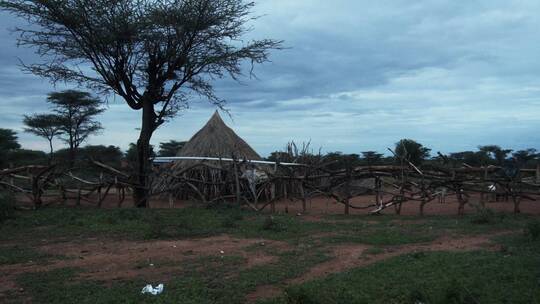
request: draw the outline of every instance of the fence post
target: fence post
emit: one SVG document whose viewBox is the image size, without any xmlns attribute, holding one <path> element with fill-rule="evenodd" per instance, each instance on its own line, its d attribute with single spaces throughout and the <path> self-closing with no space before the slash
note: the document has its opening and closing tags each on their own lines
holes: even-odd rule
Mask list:
<svg viewBox="0 0 540 304">
<path fill-rule="evenodd" d="M 101 204 L 103 199 L 102 192 L 103 176 L 103 172 L 101 172 L 99 178 L 99 185 L 97 190 L 98 194 L 98 207 L 101 208 Z"/>
<path fill-rule="evenodd" d="M 168 200 L 169 202 L 169 208 L 174 208 L 174 197 L 172 193 L 173 192 L 169 192 Z"/>
<path fill-rule="evenodd" d="M 81 202 L 81 188 L 79 184 L 77 194 L 76 205 L 76 206 L 80 206 Z"/>
<path fill-rule="evenodd" d="M 350 197 L 351 195 L 350 190 L 351 174 L 351 170 L 350 165 L 347 169 L 346 178 L 347 179 L 345 185 L 345 215 L 349 215 L 350 213 Z"/>
<path fill-rule="evenodd" d="M 271 213 L 275 213 L 276 211 L 275 198 L 276 200 L 276 183 L 274 182 L 272 182 L 270 190 L 271 195 L 270 200 L 271 198 Z"/>
<path fill-rule="evenodd" d="M 536 184 L 540 184 L 540 163 L 538 163 L 536 169 Z"/>
<path fill-rule="evenodd" d="M 301 181 L 300 188 L 300 193 L 302 200 L 302 207 L 303 213 L 306 213 L 307 211 L 306 198 L 305 191 L 303 185 L 303 181 Z"/>
<path fill-rule="evenodd" d="M 485 192 L 488 188 L 486 184 L 486 180 L 488 179 L 488 170 L 487 165 L 484 169 L 484 174 L 482 180 L 482 184 L 481 182 L 482 187 L 480 195 L 480 202 L 483 208 L 484 207 L 485 207 L 486 200 L 485 197 Z"/>
<path fill-rule="evenodd" d="M 240 184 L 239 180 L 237 164 L 236 159 L 237 158 L 233 157 L 233 166 L 235 181 L 236 200 L 237 205 L 240 205 Z"/>
</svg>

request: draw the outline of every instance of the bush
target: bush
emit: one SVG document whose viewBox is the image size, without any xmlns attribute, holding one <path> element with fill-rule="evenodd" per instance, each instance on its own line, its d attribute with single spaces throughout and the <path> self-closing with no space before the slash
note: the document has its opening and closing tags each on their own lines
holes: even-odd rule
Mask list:
<svg viewBox="0 0 540 304">
<path fill-rule="evenodd" d="M 238 226 L 236 218 L 233 216 L 226 216 L 222 221 L 222 227 L 225 228 L 235 228 Z"/>
<path fill-rule="evenodd" d="M 15 200 L 12 194 L 8 192 L 4 191 L 0 191 L 0 223 L 2 223 L 9 219 L 10 219 L 14 218 L 15 214 Z"/>
<path fill-rule="evenodd" d="M 300 286 L 294 286 L 286 289 L 285 292 L 285 300 L 287 304 L 339 304 L 354 303 L 358 303 L 358 301 L 354 296 L 352 292 L 344 287 L 339 288 L 335 294 L 329 295 L 325 295 L 321 296 L 317 291 L 313 289 Z"/>
<path fill-rule="evenodd" d="M 264 221 L 262 227 L 263 230 L 278 232 L 286 230 L 285 229 L 284 225 L 281 224 L 276 221 L 273 216 L 268 216 Z"/>
<path fill-rule="evenodd" d="M 530 238 L 534 241 L 538 240 L 538 239 L 540 236 L 540 221 L 536 220 L 535 220 L 528 222 L 525 228 L 525 235 Z"/>
<path fill-rule="evenodd" d="M 497 219 L 495 212 L 490 209 L 483 207 L 478 207 L 476 212 L 473 216 L 471 220 L 472 223 L 477 224 L 490 224 L 494 223 Z"/>
<path fill-rule="evenodd" d="M 452 279 L 450 283 L 447 287 L 445 291 L 444 298 L 442 302 L 444 303 L 467 304 L 474 304 L 479 303 L 477 299 L 477 295 L 476 295 L 469 290 L 463 285 L 460 284 L 456 279 Z"/>
</svg>

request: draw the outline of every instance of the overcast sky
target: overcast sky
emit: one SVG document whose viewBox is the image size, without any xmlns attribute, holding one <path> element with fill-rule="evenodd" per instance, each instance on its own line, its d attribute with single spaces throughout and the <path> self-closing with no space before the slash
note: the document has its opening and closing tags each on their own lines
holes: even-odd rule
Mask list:
<svg viewBox="0 0 540 304">
<path fill-rule="evenodd" d="M 270 63 L 255 68 L 258 79 L 245 78 L 241 84 L 226 79 L 216 82 L 217 95 L 226 99 L 233 119 L 223 115 L 224 120 L 262 155 L 283 148 L 288 141 L 302 142 L 311 140 L 312 146 L 317 149 L 350 153 L 372 150 L 383 152 L 401 138 L 413 138 L 436 151 L 449 152 L 475 149 L 477 145 L 496 144 L 513 149 L 540 148 L 540 0 L 505 0 L 465 1 L 443 0 L 415 1 L 404 0 L 380 1 L 334 0 L 265 0 L 258 3 L 254 14 L 265 16 L 254 23 L 254 30 L 245 38 L 271 38 L 284 40 L 289 49 L 273 52 Z M 23 147 L 33 149 L 47 149 L 46 141 L 22 132 L 22 114 L 47 111 L 46 93 L 66 87 L 53 88 L 47 81 L 19 72 L 18 58 L 29 63 L 36 59 L 30 49 L 17 49 L 15 37 L 7 30 L 19 22 L 12 17 L 0 12 L 0 127 L 16 129 Z M 130 110 L 120 98 L 109 102 L 107 110 L 100 118 L 105 128 L 101 136 L 91 137 L 89 144 L 116 145 L 125 148 L 139 136 L 136 130 L 140 122 L 140 112 Z M 187 140 L 208 120 L 214 109 L 204 102 L 196 102 L 186 111 L 156 132 L 153 140 L 154 144 L 172 139 Z"/>
</svg>

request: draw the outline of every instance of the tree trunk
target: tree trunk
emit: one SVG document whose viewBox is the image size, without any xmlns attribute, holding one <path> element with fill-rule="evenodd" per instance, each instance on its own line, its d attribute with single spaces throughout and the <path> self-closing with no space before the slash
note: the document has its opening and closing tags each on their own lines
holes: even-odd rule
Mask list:
<svg viewBox="0 0 540 304">
<path fill-rule="evenodd" d="M 155 115 L 153 103 L 148 101 L 143 104 L 142 125 L 138 141 L 137 142 L 137 173 L 136 171 L 137 187 L 134 189 L 133 196 L 135 206 L 139 208 L 144 208 L 148 207 L 149 182 L 149 173 L 151 168 L 150 157 L 150 141 L 155 128 Z"/>
<path fill-rule="evenodd" d="M 49 145 L 50 149 L 48 163 L 49 167 L 52 163 L 53 157 L 53 149 L 52 140 L 53 139 L 49 140 Z"/>
<path fill-rule="evenodd" d="M 76 154 L 75 149 L 75 145 L 73 137 L 74 136 L 70 134 L 69 143 L 69 167 L 72 168 L 74 167 Z"/>
</svg>

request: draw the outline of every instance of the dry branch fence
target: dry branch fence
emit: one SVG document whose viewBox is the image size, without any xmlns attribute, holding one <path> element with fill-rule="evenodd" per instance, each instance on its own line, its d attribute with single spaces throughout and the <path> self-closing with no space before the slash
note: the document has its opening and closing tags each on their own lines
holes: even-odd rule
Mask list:
<svg viewBox="0 0 540 304">
<path fill-rule="evenodd" d="M 451 168 L 430 166 L 419 168 L 403 159 L 401 165 L 350 167 L 338 170 L 328 170 L 328 164 L 303 165 L 291 167 L 277 163 L 273 165 L 255 165 L 246 161 L 234 160 L 230 162 L 200 162 L 185 166 L 180 170 L 172 170 L 169 165 L 154 171 L 149 177 L 152 181 L 151 196 L 169 200 L 171 207 L 177 199 L 199 201 L 203 204 L 237 203 L 258 211 L 268 209 L 275 213 L 277 201 L 289 200 L 301 203 L 304 213 L 308 211 L 307 201 L 315 197 L 328 197 L 344 205 L 344 214 L 349 214 L 352 209 L 366 209 L 375 214 L 392 207 L 398 215 L 406 202 L 419 202 L 419 213 L 423 215 L 425 205 L 433 201 L 444 202 L 447 196 L 456 196 L 458 214 L 463 214 L 465 205 L 472 203 L 484 206 L 486 202 L 501 199 L 514 205 L 514 212 L 520 213 L 520 203 L 524 200 L 535 200 L 540 193 L 540 165 L 535 169 L 517 169 L 512 172 L 496 166 Z M 129 193 L 137 186 L 135 178 L 129 174 L 96 161 L 91 161 L 94 171 L 100 173 L 92 177 L 77 175 L 77 170 L 59 170 L 54 166 L 28 166 L 0 171 L 0 187 L 26 196 L 35 208 L 54 203 L 62 204 L 69 200 L 75 200 L 78 206 L 84 200 L 100 207 L 107 196 L 116 194 L 119 208 Z M 360 205 L 352 203 L 354 197 L 369 195 L 373 198 L 370 203 Z M 50 198 L 44 203 L 44 197 Z"/>
</svg>

